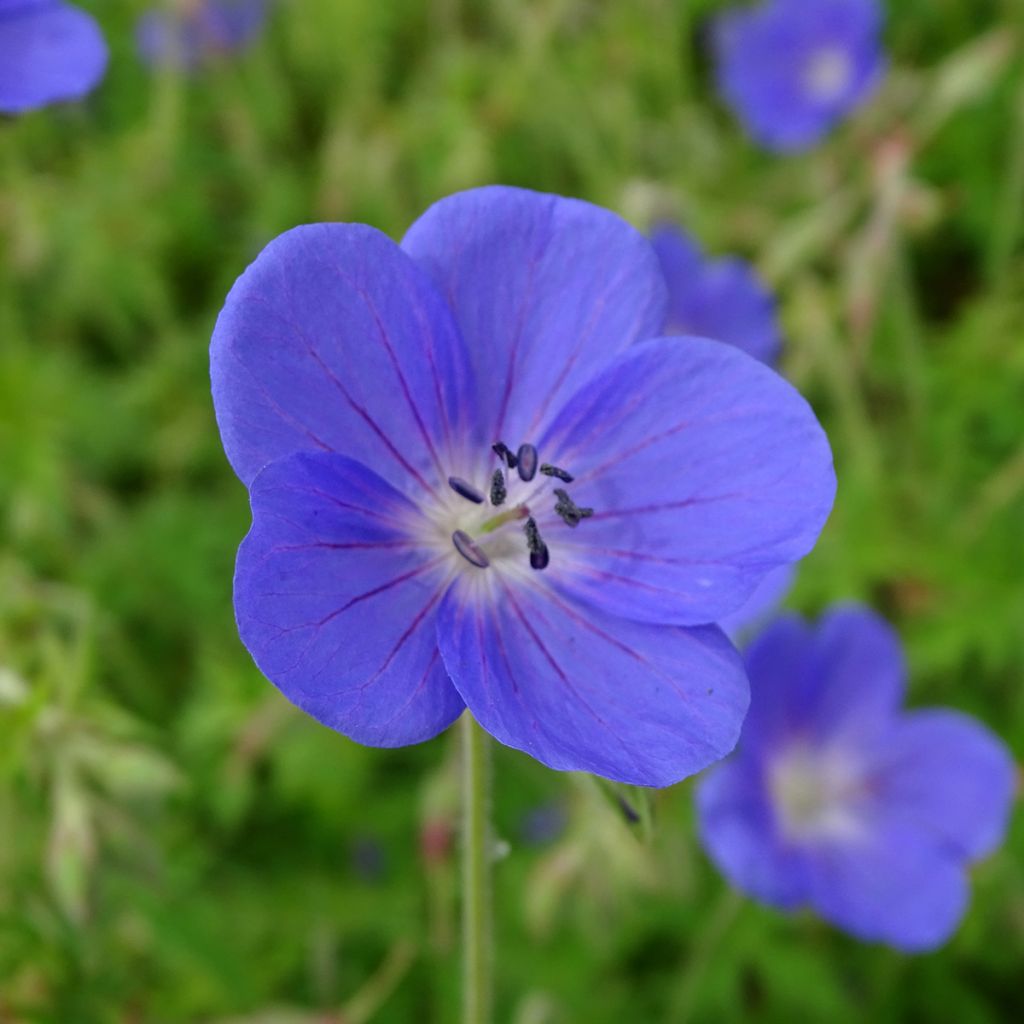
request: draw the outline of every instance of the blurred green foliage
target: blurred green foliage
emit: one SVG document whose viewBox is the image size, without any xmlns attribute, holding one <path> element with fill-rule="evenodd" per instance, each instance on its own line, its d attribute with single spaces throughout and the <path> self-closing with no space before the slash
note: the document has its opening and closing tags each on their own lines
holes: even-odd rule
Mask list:
<svg viewBox="0 0 1024 1024">
<path fill-rule="evenodd" d="M 231 282 L 272 235 L 310 220 L 366 220 L 397 236 L 429 202 L 460 188 L 497 181 L 588 197 L 646 225 L 655 217 L 678 217 L 713 251 L 750 255 L 779 294 L 788 341 L 784 370 L 815 404 L 833 440 L 841 485 L 835 513 L 790 602 L 808 613 L 843 597 L 867 600 L 893 618 L 909 645 L 913 704 L 944 702 L 975 713 L 1024 753 L 1024 5 L 1016 0 L 892 0 L 887 34 L 892 70 L 872 104 L 816 153 L 780 160 L 754 150 L 713 96 L 701 29 L 711 0 L 281 0 L 260 43 L 190 79 L 147 73 L 134 56 L 130 30 L 142 0 L 93 2 L 113 47 L 109 78 L 87 102 L 0 123 L 0 1021 L 75 1024 L 200 1021 L 258 1024 L 451 1021 L 457 1004 L 454 737 L 397 752 L 361 749 L 294 712 L 258 674 L 236 638 L 229 597 L 234 550 L 247 525 L 247 503 L 220 450 L 208 395 L 206 347 L 215 316 Z M 588 780 L 549 773 L 519 754 L 498 750 L 495 819 L 510 851 L 497 870 L 500 1022 L 526 1024 L 716 1021 L 999 1021 L 1019 1019 L 1024 931 L 1024 829 L 1018 820 L 1006 848 L 976 870 L 972 913 L 945 951 L 913 959 L 851 942 L 808 916 L 789 918 L 742 901 L 715 875 L 695 842 L 689 783 L 654 795 L 654 837 L 637 836 Z M 532 845 L 523 816 L 556 803 L 568 817 L 560 838 Z"/>
</svg>

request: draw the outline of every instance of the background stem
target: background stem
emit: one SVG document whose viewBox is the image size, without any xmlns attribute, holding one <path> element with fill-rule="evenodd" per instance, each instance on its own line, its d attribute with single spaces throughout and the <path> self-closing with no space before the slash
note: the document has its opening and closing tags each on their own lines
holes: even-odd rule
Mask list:
<svg viewBox="0 0 1024 1024">
<path fill-rule="evenodd" d="M 463 935 L 463 1024 L 489 1024 L 491 1017 L 492 983 L 492 923 L 491 892 L 490 769 L 488 737 L 467 710 L 462 717 L 462 747 Z"/>
</svg>

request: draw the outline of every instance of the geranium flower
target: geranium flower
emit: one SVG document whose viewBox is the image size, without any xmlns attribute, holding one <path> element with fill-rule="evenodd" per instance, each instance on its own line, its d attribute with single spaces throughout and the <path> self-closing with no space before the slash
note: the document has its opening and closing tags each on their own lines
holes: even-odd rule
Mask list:
<svg viewBox="0 0 1024 1024">
<path fill-rule="evenodd" d="M 79 99 L 95 87 L 105 72 L 108 54 L 103 37 L 94 19 L 73 5 L 56 0 L 0 0 L 0 113 L 17 114 L 58 102 Z"/>
<path fill-rule="evenodd" d="M 778 621 L 751 646 L 746 657 L 753 699 L 737 751 L 702 782 L 698 796 L 703 844 L 726 877 L 755 898 L 788 910 L 808 904 L 830 922 L 862 939 L 880 941 L 905 950 L 931 949 L 949 937 L 964 912 L 968 898 L 966 865 L 996 848 L 1005 831 L 1016 771 L 1004 745 L 970 716 L 941 708 L 901 712 L 905 667 L 898 638 L 884 621 L 867 609 L 843 608 L 828 613 L 814 629 L 794 616 Z"/>
<path fill-rule="evenodd" d="M 706 337 L 736 346 L 771 366 L 777 358 L 781 342 L 773 296 L 759 280 L 753 268 L 744 260 L 731 256 L 713 260 L 705 258 L 696 242 L 674 225 L 662 224 L 652 232 L 651 241 L 659 258 L 669 291 L 669 310 L 665 333 Z"/>
<path fill-rule="evenodd" d="M 660 262 L 668 288 L 669 302 L 665 334 L 699 336 L 734 345 L 768 365 L 775 364 L 781 344 L 774 297 L 760 281 L 751 265 L 735 256 L 711 260 L 705 258 L 696 242 L 676 226 L 662 223 L 651 234 L 651 241 Z M 778 605 L 792 586 L 796 568 L 790 565 L 783 565 L 768 574 L 743 606 L 719 620 L 719 624 L 730 637 L 736 639 L 763 623 Z"/>
<path fill-rule="evenodd" d="M 667 313 L 664 281 L 650 243 L 615 215 L 581 201 L 494 186 L 455 195 L 428 209 L 398 245 L 369 226 L 354 224 L 300 226 L 273 241 L 236 283 L 215 328 L 211 356 L 216 412 L 228 458 L 250 491 L 254 523 L 238 554 L 234 599 L 241 637 L 264 674 L 311 716 L 363 744 L 390 746 L 426 741 L 469 709 L 491 735 L 554 768 L 583 770 L 637 784 L 667 785 L 715 760 L 734 746 L 749 694 L 739 658 L 712 621 L 742 604 L 766 573 L 807 553 L 829 513 L 835 485 L 828 443 L 805 401 L 780 377 L 736 349 L 701 339 L 656 339 Z"/>
<path fill-rule="evenodd" d="M 880 40 L 882 13 L 876 0 L 768 0 L 754 7 L 731 10 L 717 18 L 713 31 L 719 90 L 754 139 L 768 148 L 780 151 L 798 150 L 813 145 L 865 99 L 880 78 L 884 64 Z"/>
<path fill-rule="evenodd" d="M 167 63 L 193 71 L 211 57 L 237 49 L 247 44 L 258 34 L 266 20 L 268 0 L 179 0 L 173 9 L 156 8 L 141 15 L 136 26 L 136 40 L 139 52 L 145 62 L 154 66 Z"/>
</svg>

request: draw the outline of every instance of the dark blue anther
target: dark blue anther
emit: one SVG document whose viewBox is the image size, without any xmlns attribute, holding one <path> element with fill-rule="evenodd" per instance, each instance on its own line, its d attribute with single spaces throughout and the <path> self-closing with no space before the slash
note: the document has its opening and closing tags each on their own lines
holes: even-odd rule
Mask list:
<svg viewBox="0 0 1024 1024">
<path fill-rule="evenodd" d="M 517 459 L 515 454 L 504 443 L 499 441 L 492 444 L 492 449 L 498 457 L 504 460 L 510 470 L 516 468 L 517 464 Z"/>
<path fill-rule="evenodd" d="M 466 481 L 458 477 L 450 476 L 448 479 L 449 486 L 458 494 L 462 497 L 476 504 L 482 504 L 485 499 L 484 495 L 478 490 Z"/>
<path fill-rule="evenodd" d="M 548 566 L 550 559 L 549 550 L 540 535 L 536 522 L 532 516 L 525 521 L 524 527 L 530 558 L 530 566 L 536 570 L 542 570 Z"/>
<path fill-rule="evenodd" d="M 457 551 L 471 564 L 482 569 L 487 568 L 490 564 L 488 557 L 478 546 L 466 532 L 457 529 L 452 535 L 452 541 Z"/>
<path fill-rule="evenodd" d="M 492 505 L 499 506 L 505 502 L 507 495 L 507 490 L 504 475 L 501 469 L 497 469 L 493 473 L 490 490 L 490 500 Z"/>
<path fill-rule="evenodd" d="M 536 448 L 530 444 L 522 444 L 519 448 L 516 456 L 518 465 L 517 466 L 518 473 L 521 479 L 526 482 L 530 481 L 535 477 L 538 466 L 538 454 Z"/>
<path fill-rule="evenodd" d="M 556 466 L 546 463 L 540 465 L 539 470 L 542 474 L 550 477 L 554 477 L 566 483 L 572 483 L 574 478 L 569 472 Z"/>
<path fill-rule="evenodd" d="M 554 510 L 569 527 L 576 528 L 583 519 L 593 516 L 594 510 L 588 507 L 578 507 L 567 492 L 561 488 L 556 488 L 554 492 L 558 499 Z"/>
</svg>

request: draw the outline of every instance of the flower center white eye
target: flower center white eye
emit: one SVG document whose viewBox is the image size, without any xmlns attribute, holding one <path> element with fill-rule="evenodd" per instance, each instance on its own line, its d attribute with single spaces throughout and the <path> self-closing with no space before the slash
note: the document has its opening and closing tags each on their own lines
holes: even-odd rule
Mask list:
<svg viewBox="0 0 1024 1024">
<path fill-rule="evenodd" d="M 794 841 L 848 837 L 860 830 L 859 805 L 865 794 L 864 780 L 861 767 L 845 750 L 815 748 L 797 744 L 784 751 L 771 764 L 768 775 L 769 790 L 784 838 Z"/>
<path fill-rule="evenodd" d="M 848 52 L 838 47 L 826 47 L 815 52 L 807 63 L 804 76 L 804 81 L 809 92 L 814 99 L 823 102 L 829 102 L 838 98 L 847 91 L 852 81 L 854 70 L 853 63 Z"/>
</svg>

